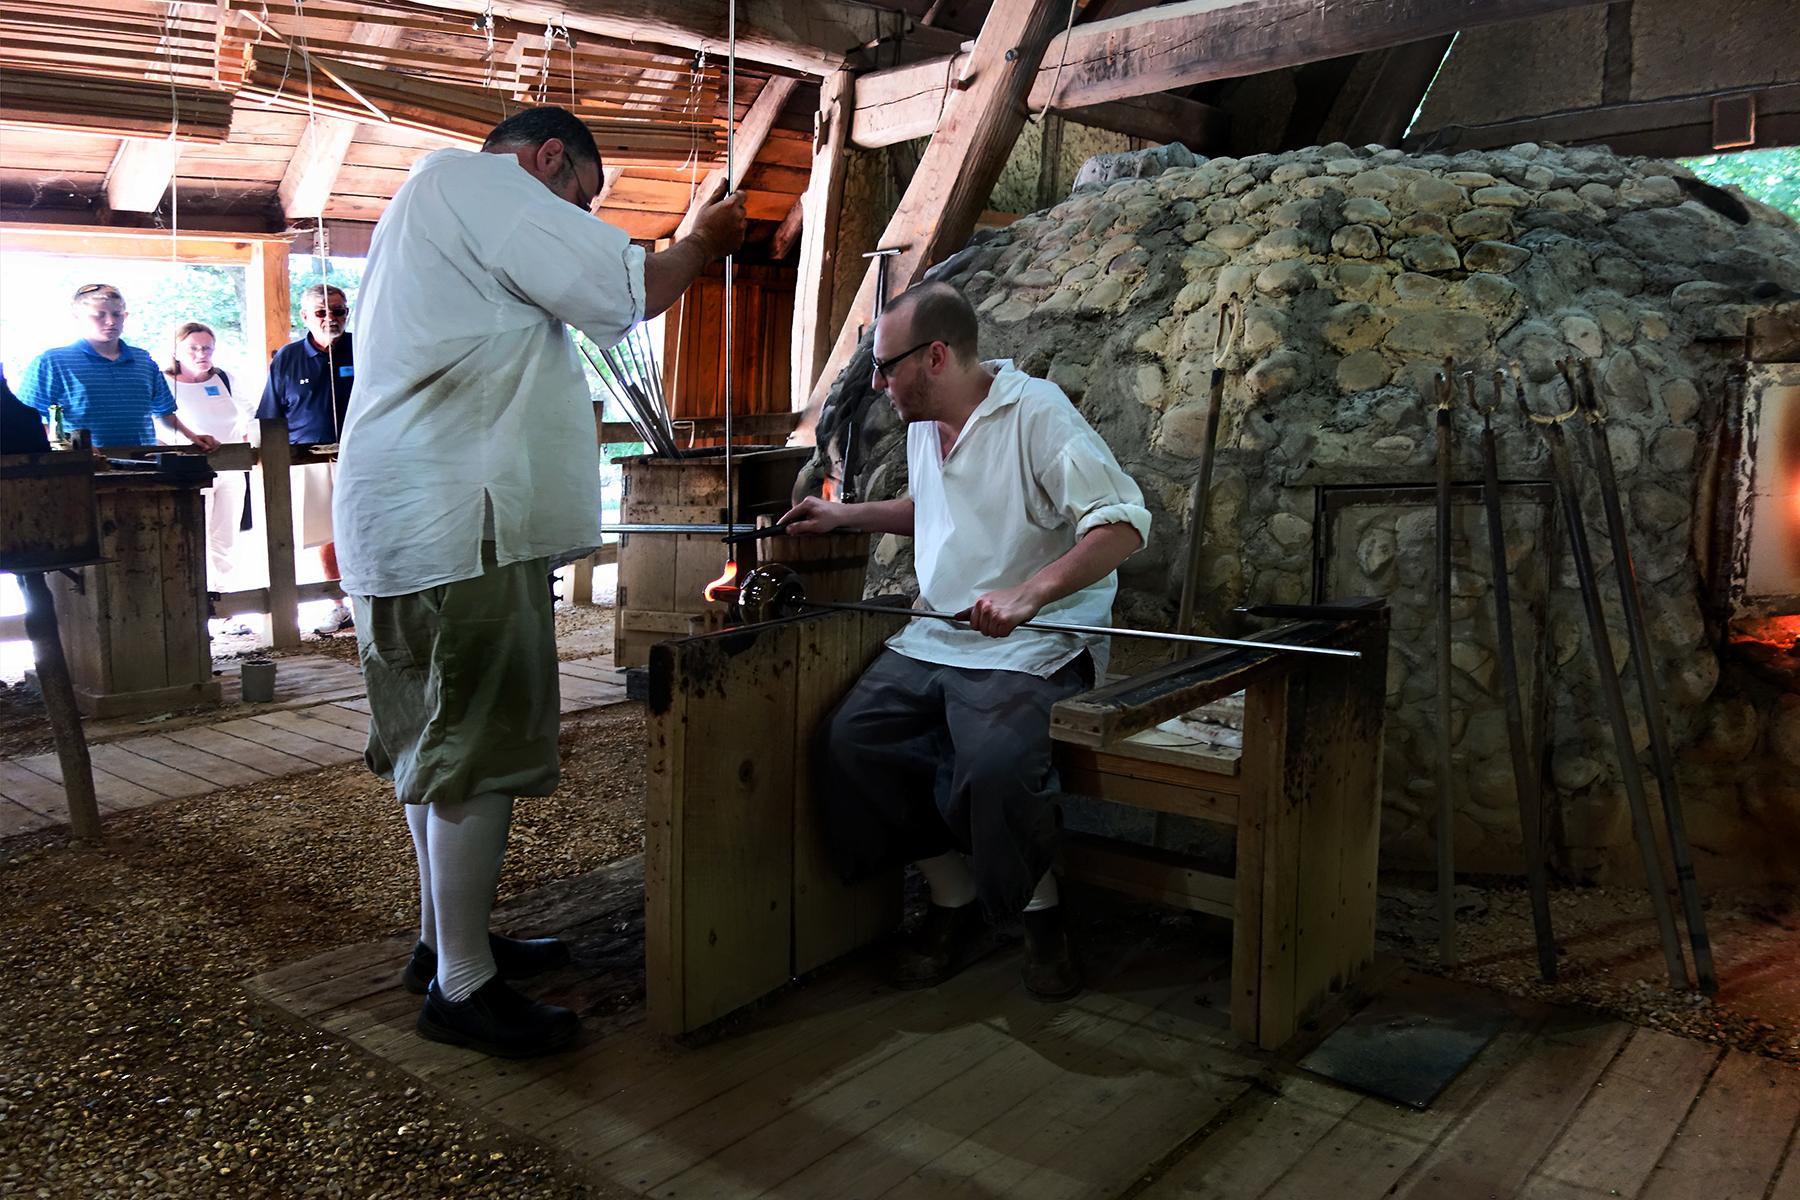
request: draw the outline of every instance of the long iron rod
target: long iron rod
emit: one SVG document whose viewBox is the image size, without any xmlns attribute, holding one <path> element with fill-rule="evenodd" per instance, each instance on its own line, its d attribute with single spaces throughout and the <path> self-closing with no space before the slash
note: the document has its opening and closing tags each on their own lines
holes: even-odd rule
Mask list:
<svg viewBox="0 0 1800 1200">
<path fill-rule="evenodd" d="M 1017 627 L 1052 632 L 1126 637 L 1139 639 L 1252 649 L 1289 651 L 1316 655 L 1358 659 L 1362 657 L 1361 651 L 1347 649 L 1141 630 L 1131 628 L 1031 621 L 1026 621 Z M 967 618 L 962 615 L 922 609 L 859 603 L 801 600 L 806 608 L 868 612 L 901 616 L 930 618 L 967 625 Z"/>
<path fill-rule="evenodd" d="M 1483 496 L 1490 553 L 1497 640 L 1505 715 L 1520 822 L 1540 977 L 1545 982 L 1553 982 L 1558 971 L 1549 899 L 1545 844 L 1543 834 L 1542 788 L 1525 733 L 1507 567 L 1507 549 L 1502 516 L 1497 446 L 1491 418 L 1505 398 L 1503 376 L 1496 371 L 1493 378 L 1493 407 L 1483 413 L 1481 444 L 1483 460 Z M 1473 375 L 1466 377 L 1472 407 L 1475 401 Z"/>
<path fill-rule="evenodd" d="M 1633 744 L 1630 726 L 1610 641 L 1568 450 L 1560 420 L 1553 420 L 1540 425 L 1550 451 L 1553 478 L 1564 515 L 1598 673 L 1600 689 L 1611 725 L 1622 781 L 1627 797 L 1634 833 L 1672 986 L 1685 989 L 1689 983 L 1643 788 L 1641 768 Z M 1523 380 L 1515 367 L 1515 397 L 1523 415 L 1532 420 Z"/>
<path fill-rule="evenodd" d="M 1439 960 L 1444 967 L 1456 962 L 1454 871 L 1454 830 L 1455 804 L 1451 744 L 1452 703 L 1451 644 L 1451 485 L 1452 443 L 1451 406 L 1454 387 L 1448 362 L 1439 380 L 1436 416 L 1436 587 L 1437 793 L 1436 865 L 1439 918 Z"/>
<path fill-rule="evenodd" d="M 1661 699 L 1651 672 L 1651 650 L 1611 453 L 1591 375 L 1583 374 L 1579 384 L 1572 364 L 1564 372 L 1586 415 L 1589 448 L 1595 467 L 1613 549 L 1622 610 L 1631 645 L 1631 664 L 1636 677 L 1649 734 L 1649 743 L 1699 988 L 1708 995 L 1717 991 L 1718 980 L 1676 779 Z"/>
<path fill-rule="evenodd" d="M 723 264 L 723 357 L 723 404 L 725 517 L 727 525 L 735 528 L 737 507 L 733 490 L 733 401 L 732 378 L 734 365 L 733 342 L 734 255 L 726 254 Z M 737 122 L 735 95 L 737 40 L 737 0 L 727 0 L 728 26 L 726 164 L 725 185 L 727 198 L 735 187 L 735 133 Z"/>
</svg>

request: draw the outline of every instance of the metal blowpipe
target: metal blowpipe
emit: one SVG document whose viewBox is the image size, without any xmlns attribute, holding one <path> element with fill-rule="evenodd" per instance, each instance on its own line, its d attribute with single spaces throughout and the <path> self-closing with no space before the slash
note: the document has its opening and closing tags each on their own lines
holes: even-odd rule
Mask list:
<svg viewBox="0 0 1800 1200">
<path fill-rule="evenodd" d="M 818 602 L 807 600 L 798 577 L 774 564 L 752 571 L 739 591 L 740 607 L 765 619 L 791 615 L 804 608 L 866 612 L 941 620 L 964 625 L 969 624 L 965 615 L 914 608 L 850 602 Z M 1148 640 L 1260 650 L 1276 650 L 1340 658 L 1361 659 L 1361 652 L 1350 649 L 1141 630 L 1119 627 L 1033 621 L 1026 621 L 1017 628 L 1063 633 L 1126 637 Z"/>
</svg>

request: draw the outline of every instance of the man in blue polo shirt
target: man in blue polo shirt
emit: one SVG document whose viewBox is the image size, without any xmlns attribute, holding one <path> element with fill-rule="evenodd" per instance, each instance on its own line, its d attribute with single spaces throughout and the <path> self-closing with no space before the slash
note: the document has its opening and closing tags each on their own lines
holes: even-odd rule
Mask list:
<svg viewBox="0 0 1800 1200">
<path fill-rule="evenodd" d="M 162 370 L 146 351 L 121 341 L 128 310 L 121 292 L 110 284 L 89 284 L 76 290 L 71 307 L 82 336 L 74 344 L 45 351 L 31 363 L 21 381 L 20 399 L 48 420 L 52 406 L 61 407 L 65 429 L 88 429 L 95 448 L 148 446 L 156 443 L 155 421 L 209 451 L 217 447 L 217 439 L 191 430 L 177 417 L 175 400 Z"/>
<path fill-rule="evenodd" d="M 308 334 L 280 348 L 272 358 L 257 419 L 285 419 L 291 445 L 337 444 L 355 381 L 352 338 L 345 328 L 349 311 L 345 293 L 334 287 L 316 283 L 302 292 L 300 310 Z M 325 579 L 334 580 L 339 574 L 331 523 L 331 509 L 335 470 L 334 464 L 310 464 L 293 468 L 292 478 L 301 545 L 318 548 Z M 352 616 L 340 596 L 331 613 L 315 632 L 326 636 L 352 627 Z"/>
</svg>

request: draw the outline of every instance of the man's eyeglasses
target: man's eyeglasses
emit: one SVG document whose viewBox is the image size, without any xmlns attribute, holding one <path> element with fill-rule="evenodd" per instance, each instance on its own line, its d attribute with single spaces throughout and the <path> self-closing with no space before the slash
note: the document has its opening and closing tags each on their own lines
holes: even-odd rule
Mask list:
<svg viewBox="0 0 1800 1200">
<path fill-rule="evenodd" d="M 901 353 L 884 360 L 877 358 L 873 358 L 874 371 L 879 374 L 891 378 L 894 368 L 901 362 L 913 354 L 934 344 L 937 339 L 933 339 L 919 344 Z"/>
<path fill-rule="evenodd" d="M 347 306 L 333 306 L 328 309 L 313 309 L 310 314 L 314 319 L 322 319 L 328 314 L 340 318 L 347 316 L 349 310 Z"/>
</svg>

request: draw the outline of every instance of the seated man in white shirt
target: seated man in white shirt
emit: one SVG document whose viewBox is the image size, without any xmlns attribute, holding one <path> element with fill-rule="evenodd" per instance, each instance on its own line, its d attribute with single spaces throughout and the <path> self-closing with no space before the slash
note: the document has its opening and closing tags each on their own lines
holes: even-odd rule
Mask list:
<svg viewBox="0 0 1800 1200">
<path fill-rule="evenodd" d="M 550 795 L 559 781 L 557 656 L 546 574 L 554 564 L 587 555 L 599 542 L 599 459 L 590 398 L 567 325 L 610 347 L 640 321 L 669 307 L 711 261 L 737 248 L 745 227 L 741 194 L 703 208 L 691 236 L 652 255 L 587 212 L 601 186 L 601 162 L 591 133 L 565 109 L 537 108 L 513 115 L 491 131 L 481 152 L 440 149 L 417 162 L 375 229 L 359 299 L 356 400 L 344 423 L 332 513 L 344 589 L 351 599 L 371 714 L 367 765 L 394 782 L 413 836 L 420 877 L 421 932 L 403 982 L 425 996 L 417 1027 L 423 1036 L 513 1058 L 546 1053 L 567 1045 L 578 1029 L 573 1012 L 533 1001 L 502 982 L 535 974 L 568 958 L 555 940 L 520 941 L 491 934 L 488 926 L 515 797 Z"/>
<path fill-rule="evenodd" d="M 1105 666 L 1108 640 L 1017 628 L 1033 618 L 1091 625 L 1109 624 L 1118 566 L 1145 543 L 1151 520 L 1139 489 L 1057 386 L 1021 373 L 1008 360 L 980 361 L 975 311 L 953 287 L 932 282 L 908 290 L 881 314 L 875 331 L 873 388 L 886 391 L 907 428 L 908 497 L 850 505 L 807 497 L 784 518 L 794 533 L 852 529 L 912 536 L 922 607 L 967 614 L 967 627 L 918 619 L 899 632 L 834 713 L 815 752 L 828 841 L 845 880 L 854 881 L 897 863 L 914 862 L 929 881 L 931 905 L 924 927 L 893 965 L 894 983 L 914 988 L 937 984 L 968 964 L 982 939 L 982 909 L 995 916 L 1021 914 L 1026 937 L 1025 986 L 1040 999 L 1065 999 L 1081 986 L 1051 872 L 1059 826 L 1049 730 L 1049 711 L 1057 701 L 1090 687 Z"/>
</svg>

